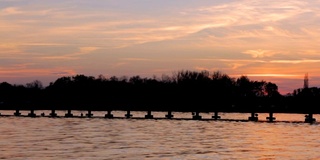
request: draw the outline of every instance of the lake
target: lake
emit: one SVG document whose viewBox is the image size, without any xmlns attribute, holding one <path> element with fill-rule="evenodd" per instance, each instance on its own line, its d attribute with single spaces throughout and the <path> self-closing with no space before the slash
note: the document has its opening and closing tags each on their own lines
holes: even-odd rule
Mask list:
<svg viewBox="0 0 320 160">
<path fill-rule="evenodd" d="M 60 118 L 38 117 L 38 118 L 6 116 L 0 118 L 0 159 L 30 160 L 37 159 L 41 160 L 66 159 L 95 159 L 99 160 L 106 159 L 115 160 L 122 159 L 139 160 L 143 159 L 158 160 L 183 160 L 188 159 L 193 160 L 206 159 L 210 160 L 215 159 L 219 160 L 242 159 L 246 160 L 267 159 L 304 159 L 320 159 L 319 146 L 320 148 L 320 126 L 318 122 L 312 124 L 304 123 L 304 115 L 300 114 L 273 114 L 277 119 L 274 123 L 265 122 L 265 118 L 269 114 L 259 114 L 260 122 L 244 122 L 240 120 L 247 120 L 249 114 L 237 113 L 220 113 L 222 120 L 213 121 L 215 120 L 203 121 L 199 120 L 137 119 L 126 119 L 122 118 L 108 119 L 102 118 L 106 112 L 93 112 L 94 116 L 99 118 Z M 175 117 L 192 117 L 191 113 L 173 113 Z M 132 112 L 133 117 L 144 117 L 145 112 Z M 125 112 L 116 111 L 112 113 L 117 117 L 124 117 Z M 158 112 L 153 113 L 154 117 L 163 117 L 167 113 Z M 213 113 L 200 113 L 205 118 L 210 118 Z M 8 114 L 12 115 L 14 111 L 1 111 L 2 114 Z M 37 116 L 43 112 L 47 115 L 49 111 L 36 111 Z M 64 116 L 65 111 L 57 111 L 58 115 Z M 81 111 L 72 111 L 76 115 L 80 115 Z M 22 111 L 22 115 L 27 115 L 28 111 Z M 319 114 L 314 117 L 319 121 L 320 119 Z"/>
</svg>

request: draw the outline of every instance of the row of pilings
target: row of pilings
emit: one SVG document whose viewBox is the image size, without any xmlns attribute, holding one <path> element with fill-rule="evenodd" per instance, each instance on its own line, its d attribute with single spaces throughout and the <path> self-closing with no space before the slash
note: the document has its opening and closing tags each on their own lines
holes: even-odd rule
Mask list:
<svg viewBox="0 0 320 160">
<path fill-rule="evenodd" d="M 313 123 L 317 120 L 313 117 L 313 113 L 309 113 L 305 115 L 305 119 L 304 122 L 309 123 Z M 250 116 L 248 117 L 248 121 L 257 121 L 259 120 L 258 115 L 258 113 L 254 112 L 250 112 Z M 196 111 L 197 112 L 191 112 L 192 114 L 192 120 L 201 120 L 203 119 L 201 115 L 200 116 L 200 112 Z M 277 119 L 274 116 L 274 112 L 269 112 L 269 116 L 265 118 L 269 122 L 273 122 Z M 93 117 L 93 114 L 91 110 L 88 110 L 86 114 L 81 113 L 80 117 L 87 117 L 89 118 Z M 74 116 L 72 112 L 72 110 L 67 110 L 67 111 L 63 117 L 69 118 L 72 117 L 78 117 L 80 116 Z M 51 111 L 47 117 L 61 117 L 56 112 L 56 110 L 51 110 Z M 174 116 L 172 111 L 167 111 L 167 113 L 164 118 L 169 119 L 174 119 Z M 152 115 L 152 111 L 149 110 L 144 117 L 146 119 L 154 119 L 154 116 Z M 211 118 L 214 120 L 218 120 L 222 118 L 219 116 L 219 112 L 215 111 L 217 112 L 214 112 Z M 108 110 L 106 114 L 103 116 L 106 118 L 114 118 L 114 115 L 112 114 L 112 110 Z M 35 110 L 30 110 L 30 112 L 25 116 L 30 117 L 38 117 L 35 112 Z M 124 114 L 124 118 L 133 118 L 133 115 L 132 115 L 130 110 L 127 110 L 125 116 Z M 15 110 L 15 111 L 12 116 L 23 116 L 20 111 L 21 110 Z M 47 116 L 43 113 L 42 112 L 40 116 Z"/>
</svg>

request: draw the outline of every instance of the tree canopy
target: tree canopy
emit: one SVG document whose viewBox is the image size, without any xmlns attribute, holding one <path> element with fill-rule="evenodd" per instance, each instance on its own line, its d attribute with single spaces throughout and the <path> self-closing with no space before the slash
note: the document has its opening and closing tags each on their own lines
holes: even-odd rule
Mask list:
<svg viewBox="0 0 320 160">
<path fill-rule="evenodd" d="M 320 89 L 316 87 L 312 88 L 296 89 L 292 94 L 284 96 L 278 92 L 278 87 L 275 83 L 263 81 L 252 81 L 246 76 L 241 76 L 237 78 L 233 78 L 219 71 L 214 72 L 182 70 L 174 73 L 172 76 L 164 75 L 161 77 L 144 78 L 138 75 L 130 77 L 118 77 L 114 76 L 107 78 L 102 75 L 96 77 L 83 75 L 65 76 L 57 79 L 48 86 L 44 87 L 40 81 L 36 80 L 25 85 L 13 85 L 6 82 L 0 83 L 0 107 L 3 109 L 26 109 L 30 108 L 37 109 L 63 109 L 96 110 L 153 110 L 192 111 L 196 110 L 201 111 L 245 111 L 249 110 L 266 111 L 270 109 L 287 112 L 318 111 L 316 107 L 307 107 L 301 106 L 307 102 L 317 103 L 317 99 L 320 95 Z"/>
</svg>

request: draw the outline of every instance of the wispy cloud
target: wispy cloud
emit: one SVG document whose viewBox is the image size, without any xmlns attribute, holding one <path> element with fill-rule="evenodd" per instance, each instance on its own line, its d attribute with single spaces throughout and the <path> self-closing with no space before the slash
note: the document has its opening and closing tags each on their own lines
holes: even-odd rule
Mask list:
<svg viewBox="0 0 320 160">
<path fill-rule="evenodd" d="M 202 71 L 217 71 L 217 68 L 210 68 L 199 66 L 195 66 L 195 68 L 194 66 L 195 70 Z"/>
<path fill-rule="evenodd" d="M 143 58 L 124 58 L 121 60 L 128 61 L 151 61 L 151 59 Z"/>
<path fill-rule="evenodd" d="M 111 68 L 116 68 L 124 66 L 128 64 L 127 62 L 118 62 L 116 63 L 111 65 Z"/>
<path fill-rule="evenodd" d="M 272 76 L 279 77 L 289 75 L 301 74 L 307 71 L 314 75 L 319 72 L 320 14 L 320 1 L 283 0 L 275 1 L 237 0 L 225 1 L 199 1 L 191 3 L 165 0 L 151 3 L 156 6 L 163 6 L 150 9 L 149 3 L 131 5 L 122 1 L 92 1 L 89 6 L 87 1 L 38 1 L 32 4 L 32 0 L 26 5 L 20 1 L 0 0 L 6 4 L 0 10 L 0 31 L 1 35 L 0 44 L 1 74 L 6 75 L 16 75 L 23 76 L 40 74 L 41 75 L 58 75 L 71 74 L 74 70 L 74 65 L 84 66 L 86 71 L 97 72 L 102 71 L 106 68 L 113 73 L 145 73 L 158 72 L 179 69 L 195 69 L 222 70 L 231 75 L 238 75 L 243 74 Z M 25 64 L 29 61 L 35 65 L 26 65 L 24 69 L 12 64 Z M 87 65 L 92 61 L 97 65 Z M 168 5 L 173 3 L 178 5 Z"/>
<path fill-rule="evenodd" d="M 3 67 L 2 65 L 0 68 L 0 74 L 2 78 L 9 77 L 40 77 L 47 76 L 60 75 L 58 76 L 67 75 L 73 75 L 78 73 L 71 69 L 67 69 L 59 67 L 55 68 L 39 68 L 35 67 L 35 64 L 31 63 L 26 63 L 24 64 L 20 64 L 9 66 Z"/>
<path fill-rule="evenodd" d="M 267 2 L 263 1 L 244 0 L 240 1 L 236 1 L 222 5 L 205 7 L 198 9 L 200 15 L 202 15 L 211 19 L 215 19 L 215 17 L 209 18 L 210 14 L 219 15 L 218 18 L 225 18 L 224 21 L 231 22 L 240 25 L 255 24 L 259 24 L 262 22 L 274 22 L 289 18 L 302 13 L 311 11 L 310 9 L 305 7 L 309 4 L 307 2 L 297 1 L 298 0 L 290 1 L 283 1 L 285 0 L 277 1 L 271 1 Z"/>
<path fill-rule="evenodd" d="M 39 25 L 43 27 L 37 32 L 47 37 L 49 36 L 51 41 L 57 39 L 57 36 L 66 36 L 74 40 L 79 36 L 88 38 L 81 39 L 87 43 L 100 43 L 92 38 L 102 41 L 107 39 L 115 48 L 131 46 L 137 44 L 177 39 L 208 29 L 219 28 L 231 28 L 226 35 L 230 38 L 265 36 L 269 36 L 271 32 L 280 36 L 286 36 L 293 34 L 285 30 L 275 26 L 277 22 L 289 19 L 297 15 L 307 12 L 313 12 L 305 7 L 308 3 L 299 1 L 287 2 L 289 1 L 269 2 L 245 0 L 243 1 L 237 1 L 221 5 L 189 9 L 177 10 L 175 16 L 164 14 L 158 18 L 150 17 L 146 15 L 132 15 L 115 11 L 106 11 L 98 10 L 94 12 L 82 11 L 75 7 L 65 6 L 58 8 L 53 8 L 45 9 L 40 7 L 34 8 L 9 7 L 2 10 L 4 16 L 11 14 L 21 14 L 23 20 L 15 21 L 17 22 L 25 20 L 33 20 L 34 22 L 28 30 L 33 30 Z M 246 26 L 259 24 L 260 25 L 267 26 L 260 30 L 233 30 L 232 27 Z M 64 43 L 73 43 L 68 41 Z M 38 18 L 42 15 L 45 17 Z M 49 15 L 50 19 L 46 19 Z M 27 28 L 29 24 L 24 26 Z M 23 23 L 18 24 L 23 25 Z"/>
<path fill-rule="evenodd" d="M 17 55 L 22 53 L 20 49 L 16 44 L 12 43 L 4 43 L 0 44 L 0 55 L 2 58 L 7 57 L 14 55 L 17 56 Z"/>
<path fill-rule="evenodd" d="M 11 15 L 20 14 L 24 13 L 21 11 L 16 7 L 8 7 L 3 9 L 2 9 L 0 13 L 0 14 L 5 16 L 6 15 Z"/>
<path fill-rule="evenodd" d="M 95 53 L 95 51 L 99 50 L 99 47 L 80 47 L 77 52 L 71 53 L 66 53 L 62 55 L 58 56 L 57 55 L 45 56 L 40 56 L 37 58 L 41 59 L 45 59 L 50 60 L 48 59 L 55 60 L 60 60 L 58 59 L 65 60 L 73 60 L 80 59 L 83 55 L 87 55 L 93 53 Z"/>
<path fill-rule="evenodd" d="M 300 60 L 273 60 L 269 62 L 274 63 L 282 63 L 286 64 L 285 63 L 289 64 L 293 64 L 308 63 L 319 63 L 320 61 L 320 59 L 314 60 L 306 59 L 302 59 Z"/>
<path fill-rule="evenodd" d="M 248 54 L 252 56 L 254 58 L 259 58 L 270 57 L 276 54 L 276 52 L 268 50 L 265 50 L 259 49 L 257 50 L 248 50 L 243 52 L 244 54 Z"/>
<path fill-rule="evenodd" d="M 77 73 L 77 72 L 71 69 L 63 69 L 59 71 L 56 70 L 58 69 L 55 69 L 51 71 L 51 74 L 59 76 L 65 76 L 76 75 Z"/>
<path fill-rule="evenodd" d="M 275 74 L 270 73 L 266 74 L 247 74 L 247 76 L 254 77 L 301 77 L 301 75 L 293 74 Z"/>
<path fill-rule="evenodd" d="M 80 55 L 89 54 L 99 49 L 99 47 L 80 47 L 79 50 L 81 50 L 73 55 Z"/>
</svg>

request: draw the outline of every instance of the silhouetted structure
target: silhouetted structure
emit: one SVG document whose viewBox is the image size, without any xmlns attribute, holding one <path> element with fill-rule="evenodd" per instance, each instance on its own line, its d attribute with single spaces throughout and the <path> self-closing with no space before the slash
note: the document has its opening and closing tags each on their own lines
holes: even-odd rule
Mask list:
<svg viewBox="0 0 320 160">
<path fill-rule="evenodd" d="M 316 114 L 320 113 L 319 105 L 320 89 L 316 87 L 309 87 L 308 80 L 308 74 L 305 75 L 304 82 L 304 87 L 294 90 L 292 94 L 284 96 L 278 92 L 278 86 L 274 83 L 263 81 L 251 81 L 247 76 L 241 76 L 238 78 L 232 78 L 218 71 L 211 73 L 207 71 L 186 71 L 182 70 L 174 73 L 172 77 L 163 75 L 161 78 L 141 78 L 140 76 L 126 77 L 119 78 L 114 76 L 107 78 L 100 76 L 96 78 L 91 76 L 77 75 L 70 77 L 62 77 L 51 83 L 48 87 L 43 87 L 40 81 L 37 80 L 26 85 L 12 85 L 6 82 L 0 83 L 0 110 L 16 110 L 15 116 L 19 116 L 19 110 L 52 110 L 50 117 L 57 117 L 55 110 L 68 110 L 64 117 L 73 117 L 71 110 L 83 110 L 88 111 L 87 118 L 92 116 L 91 111 L 109 111 L 105 116 L 108 118 L 112 118 L 111 110 L 117 110 L 128 111 L 126 118 L 132 117 L 129 111 L 150 111 L 146 116 L 152 118 L 151 111 L 162 111 L 168 112 L 167 118 L 173 118 L 172 112 L 195 112 L 194 119 L 201 119 L 200 112 L 212 112 L 217 113 L 211 118 L 219 119 L 218 112 L 238 112 L 253 113 L 251 120 L 255 120 L 259 118 L 254 113 L 300 113 L 307 114 L 311 113 Z M 31 111 L 30 116 L 35 115 Z"/>
<path fill-rule="evenodd" d="M 304 79 L 304 84 L 303 88 L 309 88 L 309 82 L 308 73 L 306 73 Z"/>
</svg>

